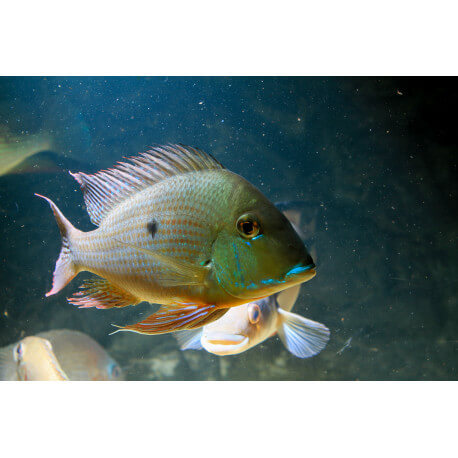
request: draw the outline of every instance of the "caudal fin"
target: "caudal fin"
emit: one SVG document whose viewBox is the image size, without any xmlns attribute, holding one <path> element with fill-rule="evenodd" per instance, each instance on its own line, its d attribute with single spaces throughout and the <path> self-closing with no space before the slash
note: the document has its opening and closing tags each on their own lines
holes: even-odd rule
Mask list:
<svg viewBox="0 0 458 458">
<path fill-rule="evenodd" d="M 77 275 L 78 271 L 72 259 L 70 244 L 71 235 L 78 231 L 65 217 L 55 204 L 48 198 L 35 193 L 35 195 L 46 200 L 49 204 L 52 210 L 60 231 L 62 239 L 62 246 L 58 260 L 57 260 L 53 276 L 53 285 L 51 290 L 46 295 L 46 297 L 53 295 L 60 291 L 62 289 Z"/>
</svg>

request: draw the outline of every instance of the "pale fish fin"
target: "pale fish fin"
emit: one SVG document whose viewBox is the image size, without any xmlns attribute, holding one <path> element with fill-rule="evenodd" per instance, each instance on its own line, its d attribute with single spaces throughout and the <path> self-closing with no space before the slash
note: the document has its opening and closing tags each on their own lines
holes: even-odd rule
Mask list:
<svg viewBox="0 0 458 458">
<path fill-rule="evenodd" d="M 136 245 L 116 239 L 113 239 L 117 242 L 145 254 L 169 269 L 173 272 L 173 276 L 158 279 L 163 286 L 192 285 L 200 285 L 204 284 L 206 276 L 209 270 L 209 267 L 197 265 L 191 263 L 183 260 L 179 260 L 150 249 L 140 247 Z"/>
<path fill-rule="evenodd" d="M 223 169 L 224 167 L 213 157 L 197 149 L 181 145 L 156 146 L 147 152 L 135 157 L 128 158 L 129 162 L 120 162 L 113 168 L 101 171 L 91 175 L 80 172 L 71 174 L 79 183 L 83 192 L 88 213 L 93 224 L 99 225 L 106 214 L 120 202 L 142 190 L 156 183 L 172 176 L 207 169 Z"/>
<path fill-rule="evenodd" d="M 55 294 L 65 287 L 78 273 L 78 269 L 72 260 L 70 246 L 72 235 L 79 232 L 65 217 L 55 204 L 49 198 L 35 193 L 35 195 L 47 201 L 52 210 L 60 231 L 62 240 L 62 248 L 53 273 L 53 285 L 51 290 L 46 295 L 46 297 Z"/>
<path fill-rule="evenodd" d="M 172 335 L 177 339 L 179 346 L 181 350 L 202 350 L 203 348 L 201 343 L 202 329 L 198 329 L 194 330 L 190 330 L 178 331 Z"/>
<path fill-rule="evenodd" d="M 12 344 L 2 348 L 0 348 L 0 381 L 18 381 L 17 368 L 17 364 L 14 360 L 13 354 L 13 350 L 16 344 Z"/>
<path fill-rule="evenodd" d="M 83 291 L 76 292 L 73 296 L 67 299 L 70 304 L 83 308 L 95 307 L 99 309 L 106 309 L 118 307 L 123 307 L 137 304 L 141 301 L 131 294 L 101 278 L 92 279 L 86 280 L 80 287 Z"/>
<path fill-rule="evenodd" d="M 316 229 L 317 209 L 311 206 L 304 201 L 286 201 L 282 202 L 276 202 L 275 205 L 285 216 L 289 221 L 302 240 L 308 239 L 314 235 Z"/>
<path fill-rule="evenodd" d="M 301 286 L 300 284 L 295 286 L 288 288 L 276 294 L 276 299 L 278 306 L 282 309 L 286 311 L 291 311 L 296 301 L 300 291 Z"/>
<path fill-rule="evenodd" d="M 203 320 L 215 311 L 215 306 L 211 305 L 205 306 L 195 306 L 181 307 L 167 306 L 163 305 L 158 311 L 145 319 L 133 325 L 119 327 L 119 331 L 130 331 L 142 334 L 161 334 L 198 327 Z"/>
<path fill-rule="evenodd" d="M 330 332 L 328 328 L 322 324 L 305 318 L 293 313 L 285 311 L 280 308 L 278 310 L 280 322 L 278 329 L 278 335 L 287 349 L 294 355 L 300 358 L 307 358 L 315 355 L 321 352 L 325 348 L 330 337 Z"/>
</svg>

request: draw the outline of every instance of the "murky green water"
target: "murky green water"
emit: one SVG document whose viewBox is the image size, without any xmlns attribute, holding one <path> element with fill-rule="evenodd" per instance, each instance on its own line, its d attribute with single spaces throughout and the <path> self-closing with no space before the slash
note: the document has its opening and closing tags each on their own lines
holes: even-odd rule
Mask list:
<svg viewBox="0 0 458 458">
<path fill-rule="evenodd" d="M 122 366 L 130 380 L 259 380 L 385 380 L 456 379 L 458 342 L 457 277 L 456 157 L 457 143 L 445 107 L 457 99 L 452 79 L 297 78 L 46 78 L 0 78 L 0 124 L 11 132 L 50 133 L 56 142 L 54 148 L 29 158 L 10 173 L 0 177 L 0 347 L 25 336 L 60 327 L 80 330 L 97 339 Z M 133 323 L 149 306 L 114 310 L 76 309 L 65 301 L 80 285 L 80 277 L 61 293 L 45 299 L 60 246 L 59 232 L 51 213 L 33 193 L 50 196 L 74 225 L 83 230 L 92 229 L 79 188 L 67 170 L 93 172 L 111 165 L 122 157 L 145 151 L 149 145 L 171 142 L 191 144 L 211 153 L 229 169 L 244 176 L 263 191 L 272 201 L 303 200 L 307 208 L 307 241 L 316 250 L 317 276 L 304 285 L 293 311 L 328 325 L 332 337 L 326 349 L 313 359 L 301 360 L 288 353 L 276 336 L 240 355 L 220 357 L 201 351 L 181 352 L 171 335 L 145 336 L 123 332 L 108 337 L 113 323 Z"/>
</svg>

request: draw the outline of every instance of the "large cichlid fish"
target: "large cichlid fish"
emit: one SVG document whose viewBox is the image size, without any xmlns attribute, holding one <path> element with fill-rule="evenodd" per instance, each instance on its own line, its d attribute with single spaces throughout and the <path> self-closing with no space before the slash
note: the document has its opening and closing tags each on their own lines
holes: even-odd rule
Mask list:
<svg viewBox="0 0 458 458">
<path fill-rule="evenodd" d="M 101 277 L 87 281 L 81 287 L 82 291 L 75 293 L 68 301 L 80 307 L 94 307 L 103 309 L 133 305 L 146 301 L 163 305 L 157 312 L 137 324 L 125 326 L 120 329 L 147 334 L 157 334 L 200 327 L 219 318 L 231 307 L 262 298 L 310 279 L 316 274 L 313 261 L 300 238 L 284 215 L 256 188 L 240 176 L 227 170 L 211 156 L 197 149 L 180 145 L 169 145 L 156 147 L 111 169 L 91 175 L 80 173 L 71 174 L 80 184 L 91 221 L 99 228 L 86 233 L 75 229 L 50 199 L 42 196 L 51 206 L 62 236 L 62 249 L 53 275 L 53 285 L 47 296 L 57 293 L 81 271 L 89 271 Z"/>
</svg>

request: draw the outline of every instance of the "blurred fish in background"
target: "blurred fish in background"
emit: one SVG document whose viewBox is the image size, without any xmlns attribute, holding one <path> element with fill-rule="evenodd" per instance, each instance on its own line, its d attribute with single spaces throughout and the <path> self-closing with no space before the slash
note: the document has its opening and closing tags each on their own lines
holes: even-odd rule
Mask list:
<svg viewBox="0 0 458 458">
<path fill-rule="evenodd" d="M 73 381 L 124 380 L 124 374 L 118 363 L 91 337 L 79 331 L 61 329 L 40 333 L 36 336 L 28 337 L 15 344 L 0 349 L 0 380 L 24 380 L 22 373 L 18 373 L 18 359 L 22 361 L 21 366 L 27 368 L 29 374 L 36 374 L 41 378 L 32 378 L 35 380 L 57 380 L 68 379 Z M 32 380 L 30 375 L 26 380 Z M 64 378 L 55 378 L 60 376 Z"/>
<path fill-rule="evenodd" d="M 90 151 L 91 139 L 90 130 L 80 111 L 71 102 L 59 103 L 51 98 L 48 102 L 32 109 L 26 100 L 17 99 L 0 102 L 0 176 L 13 173 L 27 173 L 39 171 L 45 172 L 64 168 L 63 161 L 69 159 L 81 164 L 86 164 L 90 161 L 91 155 Z M 48 153 L 43 156 L 41 153 Z M 29 119 L 33 117 L 33 122 Z"/>
<path fill-rule="evenodd" d="M 47 151 L 52 150 L 53 146 L 52 136 L 48 133 L 32 134 L 25 132 L 16 135 L 10 132 L 8 128 L 4 126 L 0 126 L 0 175 L 4 175 L 12 171 L 24 161 L 28 158 L 42 151 Z"/>
<path fill-rule="evenodd" d="M 2 380 L 31 381 L 64 381 L 69 379 L 61 367 L 53 351 L 52 344 L 47 340 L 43 338 L 34 336 L 30 336 L 23 339 L 17 343 L 0 350 L 0 377 Z"/>
</svg>

